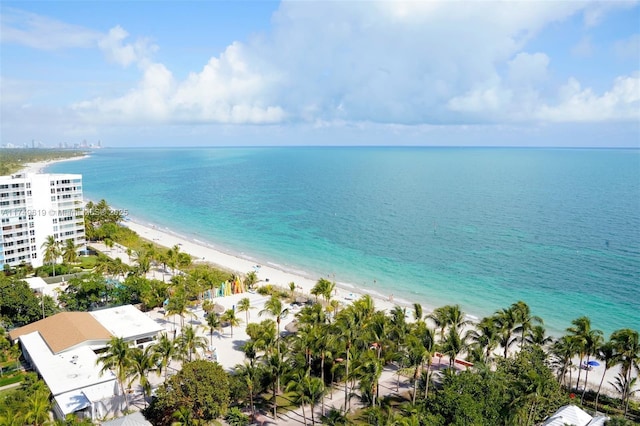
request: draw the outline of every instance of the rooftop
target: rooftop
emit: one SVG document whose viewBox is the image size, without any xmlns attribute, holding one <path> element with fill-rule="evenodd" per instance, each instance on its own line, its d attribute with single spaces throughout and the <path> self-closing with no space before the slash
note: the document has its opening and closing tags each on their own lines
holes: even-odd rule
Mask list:
<svg viewBox="0 0 640 426">
<path fill-rule="evenodd" d="M 11 340 L 15 340 L 24 335 L 37 331 L 48 346 L 48 349 L 55 354 L 71 349 L 88 341 L 108 341 L 113 336 L 100 322 L 89 313 L 85 312 L 63 312 L 52 316 L 13 330 L 9 333 Z"/>
</svg>

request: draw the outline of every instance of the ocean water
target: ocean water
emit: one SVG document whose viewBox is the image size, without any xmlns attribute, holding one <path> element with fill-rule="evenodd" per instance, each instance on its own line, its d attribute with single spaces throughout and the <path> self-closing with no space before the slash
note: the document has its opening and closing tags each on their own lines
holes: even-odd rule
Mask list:
<svg viewBox="0 0 640 426">
<path fill-rule="evenodd" d="M 417 301 L 430 308 L 458 302 L 468 314 L 482 318 L 521 299 L 528 303 L 534 314 L 542 317 L 550 334 L 560 334 L 575 317 L 589 315 L 593 326 L 608 333 L 627 326 L 640 331 L 640 150 L 453 148 L 237 148 L 103 149 L 84 160 L 53 164 L 47 172 L 83 173 L 85 198 L 96 200 L 104 197 L 111 205 L 127 209 L 132 218 L 166 228 L 216 248 L 316 278 L 324 277 L 399 300 Z"/>
</svg>

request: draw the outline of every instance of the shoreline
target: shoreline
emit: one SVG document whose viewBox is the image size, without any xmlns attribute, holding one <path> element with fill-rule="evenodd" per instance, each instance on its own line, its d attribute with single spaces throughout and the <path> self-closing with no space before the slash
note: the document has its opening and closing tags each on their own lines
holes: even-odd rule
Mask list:
<svg viewBox="0 0 640 426">
<path fill-rule="evenodd" d="M 253 270 L 257 273 L 260 285 L 269 284 L 286 288 L 289 282 L 295 282 L 298 291 L 311 297 L 310 291 L 320 278 L 325 278 L 335 282 L 336 288 L 333 298 L 343 304 L 349 304 L 367 294 L 373 299 L 376 309 L 389 313 L 396 305 L 406 309 L 407 320 L 412 321 L 413 302 L 399 294 L 386 297 L 374 289 L 368 289 L 352 283 L 336 281 L 329 276 L 318 275 L 315 279 L 312 273 L 299 270 L 292 271 L 266 259 L 259 259 L 243 253 L 236 253 L 219 248 L 216 244 L 203 238 L 199 239 L 175 231 L 169 228 L 152 223 L 141 218 L 130 218 L 121 224 L 134 231 L 141 237 L 168 248 L 178 245 L 182 251 L 191 255 L 194 263 L 206 262 L 236 273 L 245 274 Z M 225 368 L 230 369 L 237 363 L 236 357 L 242 354 L 223 333 L 215 339 L 215 346 L 219 347 L 221 357 L 219 361 Z M 219 298 L 221 303 L 227 308 L 233 308 L 240 298 L 250 296 L 252 303 L 264 304 L 265 298 L 256 294 L 243 293 Z M 78 160 L 88 158 L 90 155 L 73 158 L 32 163 L 26 169 L 33 173 L 46 173 L 45 168 L 57 162 Z M 609 381 L 613 379 L 618 369 L 614 368 L 607 370 L 606 381 L 602 390 L 614 393 Z M 603 366 L 594 368 L 594 374 L 589 376 L 589 387 L 597 387 Z M 169 327 L 169 322 L 163 313 L 154 312 L 150 314 Z M 238 340 L 246 340 L 248 337 L 244 331 L 246 325 L 238 327 Z M 424 315 L 428 314 L 438 307 L 422 304 Z M 474 324 L 479 323 L 479 318 L 466 313 L 466 318 Z M 126 208 L 122 206 L 110 206 L 114 208 Z M 450 304 L 457 304 L 454 300 Z M 86 197 L 85 202 L 90 200 Z M 573 361 L 577 364 L 577 359 Z"/>
<path fill-rule="evenodd" d="M 311 274 L 301 271 L 289 271 L 275 263 L 233 253 L 229 253 L 217 248 L 211 243 L 182 235 L 167 228 L 161 228 L 154 224 L 144 224 L 138 219 L 131 219 L 121 223 L 142 237 L 168 248 L 178 245 L 182 251 L 191 255 L 194 263 L 205 262 L 239 274 L 255 271 L 259 279 L 259 283 L 276 285 L 286 288 L 289 282 L 294 282 L 303 294 L 310 295 L 310 291 L 319 279 L 323 277 L 312 278 Z M 405 307 L 411 310 L 412 304 L 401 297 L 397 298 L 393 296 L 391 300 L 379 294 L 362 289 L 351 283 L 335 282 L 336 286 L 334 298 L 342 302 L 351 302 L 368 293 L 376 303 L 376 309 L 390 310 L 397 306 Z"/>
<path fill-rule="evenodd" d="M 25 163 L 22 169 L 16 173 L 34 173 L 32 174 L 47 173 L 45 169 L 50 166 L 56 163 L 74 161 L 82 160 L 90 157 L 91 154 L 85 154 L 85 155 L 67 158 L 53 160 L 49 160 L 30 163 Z"/>
</svg>

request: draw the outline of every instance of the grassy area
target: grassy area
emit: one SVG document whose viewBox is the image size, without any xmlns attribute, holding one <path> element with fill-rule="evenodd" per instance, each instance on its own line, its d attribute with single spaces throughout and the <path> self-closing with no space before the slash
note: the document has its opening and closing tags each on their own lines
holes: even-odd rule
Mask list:
<svg viewBox="0 0 640 426">
<path fill-rule="evenodd" d="M 79 258 L 80 262 L 80 267 L 83 269 L 92 269 L 96 266 L 97 256 L 83 256 Z"/>
<path fill-rule="evenodd" d="M 23 148 L 21 149 L 2 149 L 0 157 L 0 176 L 9 175 L 18 172 L 28 163 L 44 161 L 55 160 L 70 158 L 86 155 L 86 152 L 77 150 L 43 149 L 31 149 Z"/>
<path fill-rule="evenodd" d="M 9 376 L 4 377 L 4 376 L 0 378 L 0 387 L 3 387 L 12 384 L 21 382 L 23 380 L 24 374 L 22 373 L 17 373 Z"/>
</svg>

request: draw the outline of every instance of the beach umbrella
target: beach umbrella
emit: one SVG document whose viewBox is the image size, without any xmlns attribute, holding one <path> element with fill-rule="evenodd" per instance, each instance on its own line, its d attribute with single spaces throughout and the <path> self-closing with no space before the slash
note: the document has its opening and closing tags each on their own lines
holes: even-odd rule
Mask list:
<svg viewBox="0 0 640 426">
<path fill-rule="evenodd" d="M 285 330 L 290 333 L 295 333 L 298 331 L 297 322 L 298 321 L 293 321 L 291 322 L 285 326 Z"/>
<path fill-rule="evenodd" d="M 600 365 L 599 362 L 598 362 L 594 360 L 590 360 L 587 364 L 590 366 L 592 366 L 596 367 Z"/>
<path fill-rule="evenodd" d="M 221 304 L 215 303 L 213 307 L 213 312 L 217 314 L 221 314 L 225 312 L 225 308 Z"/>
</svg>

